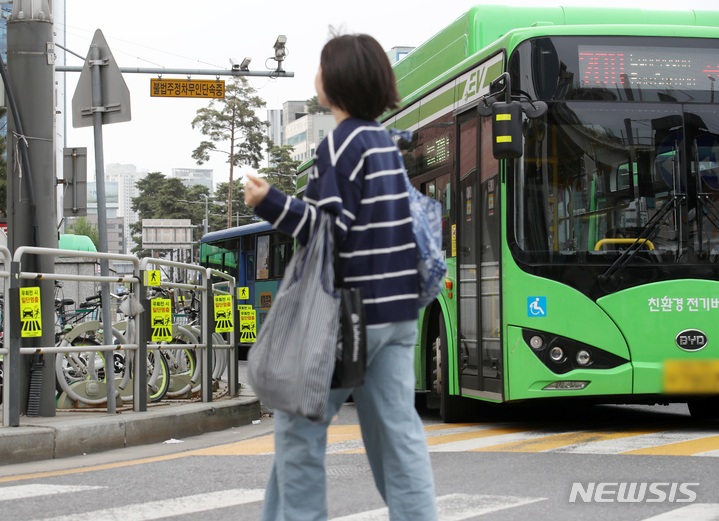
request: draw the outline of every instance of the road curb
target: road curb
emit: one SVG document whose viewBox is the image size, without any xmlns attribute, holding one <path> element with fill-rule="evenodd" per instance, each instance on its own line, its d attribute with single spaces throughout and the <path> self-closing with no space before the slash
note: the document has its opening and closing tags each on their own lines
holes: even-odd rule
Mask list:
<svg viewBox="0 0 719 521">
<path fill-rule="evenodd" d="M 127 411 L 117 415 L 75 418 L 23 419 L 31 423 L 18 427 L 0 427 L 0 465 L 16 464 L 49 459 L 57 459 L 152 443 L 157 443 L 171 439 L 179 439 L 246 425 L 260 418 L 260 403 L 257 397 L 239 397 L 215 402 L 203 403 L 192 403 L 163 407 L 142 412 Z"/>
</svg>

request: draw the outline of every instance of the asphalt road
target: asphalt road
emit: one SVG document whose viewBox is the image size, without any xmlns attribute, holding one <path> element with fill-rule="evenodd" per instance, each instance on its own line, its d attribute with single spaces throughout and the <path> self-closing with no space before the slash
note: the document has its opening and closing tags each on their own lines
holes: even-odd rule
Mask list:
<svg viewBox="0 0 719 521">
<path fill-rule="evenodd" d="M 430 448 L 441 520 L 552 520 L 698 520 L 719 518 L 718 472 L 715 457 L 719 455 L 718 423 L 693 422 L 683 404 L 664 407 L 622 406 L 571 407 L 535 407 L 478 413 L 475 424 L 443 425 L 436 411 L 419 408 Z M 125 521 L 159 519 L 248 520 L 259 520 L 263 491 L 272 461 L 272 418 L 266 417 L 257 424 L 182 440 L 74 458 L 0 467 L 0 519 L 18 521 L 48 519 L 68 521 L 118 519 Z M 362 445 L 353 404 L 345 404 L 330 429 L 327 463 L 330 520 L 363 521 L 389 519 L 383 502 L 374 486 Z M 642 501 L 618 502 L 627 497 Z"/>
</svg>

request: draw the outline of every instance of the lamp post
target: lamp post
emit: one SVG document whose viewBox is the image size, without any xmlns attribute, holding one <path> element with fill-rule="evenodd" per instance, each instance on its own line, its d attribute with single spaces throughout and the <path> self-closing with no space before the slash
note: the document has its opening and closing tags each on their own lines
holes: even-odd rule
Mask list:
<svg viewBox="0 0 719 521">
<path fill-rule="evenodd" d="M 208 217 L 209 215 L 208 210 L 208 206 L 209 196 L 206 194 L 201 194 L 205 199 L 205 219 L 203 225 L 204 223 L 204 231 L 203 235 L 207 234 L 208 232 L 208 223 L 209 225 Z"/>
<path fill-rule="evenodd" d="M 209 197 L 205 194 L 201 194 L 205 199 L 205 218 L 203 222 L 204 231 L 203 235 L 208 234 L 209 212 L 209 206 L 208 208 L 209 201 Z M 179 202 L 183 202 L 193 204 L 202 204 L 201 201 L 178 200 Z"/>
</svg>

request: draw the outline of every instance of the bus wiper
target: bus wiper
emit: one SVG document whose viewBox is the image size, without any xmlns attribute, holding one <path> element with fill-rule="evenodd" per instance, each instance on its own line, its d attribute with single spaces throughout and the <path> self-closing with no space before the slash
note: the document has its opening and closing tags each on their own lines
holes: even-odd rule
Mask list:
<svg viewBox="0 0 719 521">
<path fill-rule="evenodd" d="M 686 197 L 685 194 L 680 193 L 673 196 L 671 200 L 663 207 L 661 211 L 654 215 L 642 229 L 640 234 L 630 246 L 630 247 L 623 251 L 617 259 L 598 279 L 600 286 L 605 282 L 610 281 L 612 287 L 616 287 L 616 278 L 618 274 L 629 262 L 634 255 L 665 220 L 673 209 L 677 208 L 679 204 L 683 203 Z"/>
</svg>

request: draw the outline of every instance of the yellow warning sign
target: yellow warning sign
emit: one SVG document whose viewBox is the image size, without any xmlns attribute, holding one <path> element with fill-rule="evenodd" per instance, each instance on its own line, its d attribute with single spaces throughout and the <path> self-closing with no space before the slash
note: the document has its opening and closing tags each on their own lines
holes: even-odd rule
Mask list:
<svg viewBox="0 0 719 521">
<path fill-rule="evenodd" d="M 237 299 L 240 300 L 247 300 L 249 297 L 249 287 L 237 287 Z"/>
<path fill-rule="evenodd" d="M 19 288 L 20 301 L 21 337 L 42 337 L 42 332 L 40 287 Z"/>
<path fill-rule="evenodd" d="M 233 329 L 233 321 L 232 298 L 230 295 L 216 295 L 214 299 L 215 331 L 218 332 L 231 332 Z"/>
<path fill-rule="evenodd" d="M 155 342 L 172 341 L 172 308 L 170 299 L 153 299 L 151 302 L 151 316 L 152 334 L 151 341 Z"/>
<path fill-rule="evenodd" d="M 256 326 L 256 312 L 251 305 L 238 305 L 239 312 L 240 334 L 239 342 L 255 342 L 257 337 Z"/>
<path fill-rule="evenodd" d="M 159 286 L 161 283 L 161 270 L 146 270 L 145 273 L 145 277 L 144 286 Z"/>
</svg>

